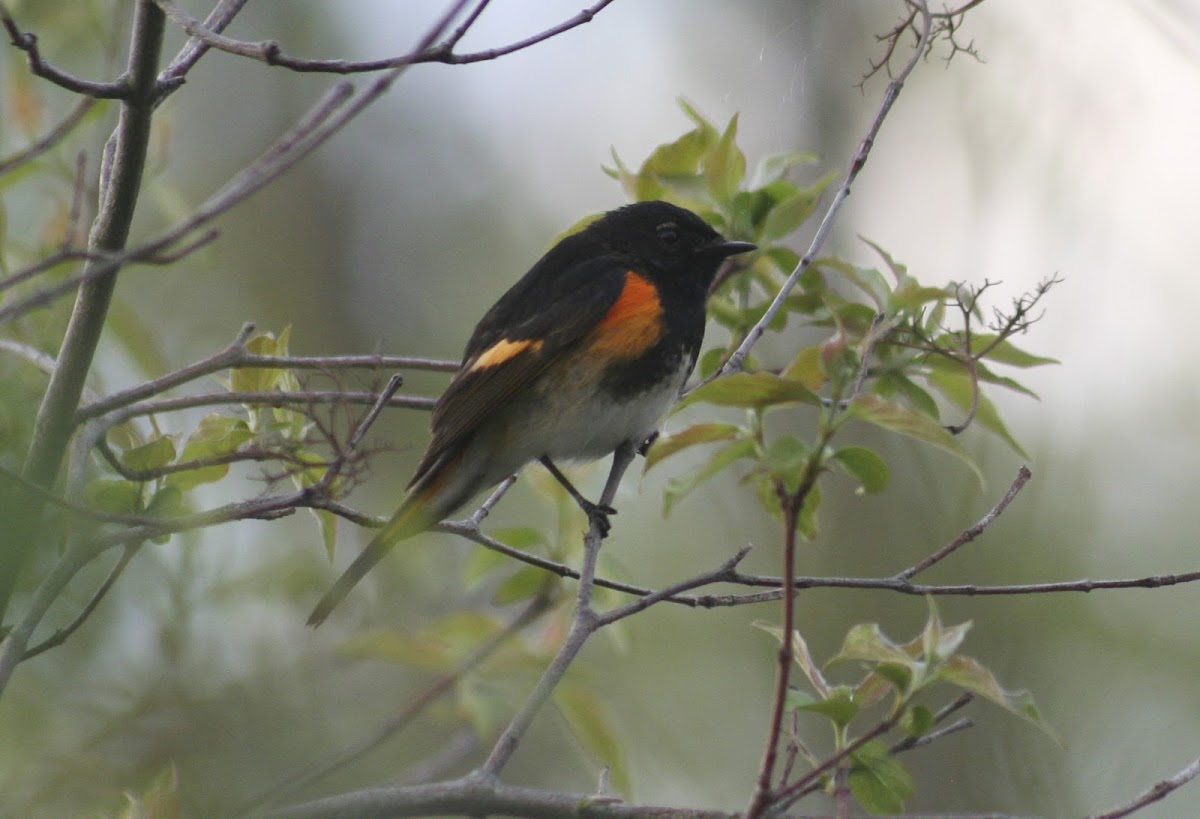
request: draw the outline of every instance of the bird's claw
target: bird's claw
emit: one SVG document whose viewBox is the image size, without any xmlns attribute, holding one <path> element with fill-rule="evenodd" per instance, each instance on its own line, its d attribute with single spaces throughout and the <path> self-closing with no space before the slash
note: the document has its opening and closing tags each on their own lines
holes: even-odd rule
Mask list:
<svg viewBox="0 0 1200 819">
<path fill-rule="evenodd" d="M 608 516 L 617 514 L 617 510 L 611 506 L 593 503 L 589 501 L 585 501 L 582 507 L 588 518 L 589 525 L 597 528 L 602 539 L 607 536 L 611 528 L 611 523 Z"/>
</svg>

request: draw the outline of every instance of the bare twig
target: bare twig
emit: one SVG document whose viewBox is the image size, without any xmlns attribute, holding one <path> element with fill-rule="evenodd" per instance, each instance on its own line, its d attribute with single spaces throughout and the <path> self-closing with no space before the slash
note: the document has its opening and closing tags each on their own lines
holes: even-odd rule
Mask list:
<svg viewBox="0 0 1200 819">
<path fill-rule="evenodd" d="M 371 405 L 377 401 L 378 394 L 366 391 L 317 390 L 287 391 L 222 391 L 154 400 L 137 403 L 113 412 L 107 417 L 110 426 L 121 423 L 133 417 L 156 414 L 197 407 L 230 404 L 243 404 L 259 406 L 278 407 L 311 404 L 348 404 Z M 420 396 L 394 396 L 387 402 L 387 406 L 431 411 L 437 399 Z"/>
<path fill-rule="evenodd" d="M 947 544 L 925 558 L 894 576 L 897 580 L 908 580 L 946 558 L 962 546 L 976 539 L 1008 506 L 1032 476 L 1030 471 L 1026 466 L 1022 466 L 1006 493 L 996 505 L 976 523 L 962 532 Z"/>
<path fill-rule="evenodd" d="M 424 42 L 407 54 L 375 60 L 358 61 L 338 59 L 307 59 L 286 54 L 275 39 L 253 42 L 227 37 L 201 22 L 169 0 L 155 0 L 165 13 L 191 37 L 221 51 L 299 72 L 313 72 L 339 74 L 370 73 L 422 63 L 466 64 L 496 59 L 536 45 L 589 22 L 614 0 L 601 0 L 570 18 L 539 33 L 502 47 L 463 54 L 454 54 L 454 48 L 487 5 L 487 0 L 478 4 L 459 27 L 440 43 Z M 456 17 L 467 4 L 459 1 L 447 17 Z"/>
<path fill-rule="evenodd" d="M 924 22 L 920 39 L 909 60 L 896 77 L 889 82 L 875 116 L 860 144 L 838 189 L 825 213 L 807 250 L 776 295 L 763 315 L 747 333 L 743 340 L 713 377 L 719 377 L 741 370 L 746 357 L 782 308 L 788 296 L 816 258 L 832 230 L 836 218 L 850 192 L 851 186 L 866 163 L 874 144 L 875 139 L 908 77 L 915 68 L 928 44 L 931 30 L 931 18 L 923 0 L 916 0 L 922 9 Z"/>
<path fill-rule="evenodd" d="M 93 594 L 88 602 L 68 625 L 55 631 L 52 635 L 36 645 L 27 649 L 21 659 L 26 660 L 64 643 L 90 616 L 122 574 L 138 550 L 138 544 L 125 546 L 119 559 L 103 582 Z"/>
<path fill-rule="evenodd" d="M 127 389 L 81 407 L 76 418 L 77 422 L 99 416 L 169 390 L 183 384 L 226 369 L 255 368 L 333 370 L 346 369 L 399 369 L 403 368 L 450 372 L 458 368 L 458 362 L 415 357 L 372 355 L 317 356 L 285 356 L 263 355 L 250 352 L 245 345 L 254 330 L 254 324 L 246 323 L 227 347 L 206 358 L 161 377 Z"/>
<path fill-rule="evenodd" d="M 11 44 L 25 53 L 29 70 L 35 75 L 75 93 L 99 99 L 127 98 L 132 92 L 130 84 L 124 80 L 113 82 L 99 82 L 82 79 L 62 70 L 47 62 L 41 56 L 36 35 L 21 31 L 4 3 L 0 2 L 0 21 L 10 37 Z"/>
<path fill-rule="evenodd" d="M 32 144 L 10 156 L 0 159 L 0 176 L 9 173 L 24 165 L 56 147 L 61 142 L 74 130 L 96 104 L 96 100 L 91 97 L 83 97 L 76 104 L 61 122 Z"/>
<path fill-rule="evenodd" d="M 189 71 L 212 47 L 199 37 L 191 37 L 165 70 L 160 73 L 158 80 L 161 92 L 164 97 L 180 86 Z M 203 26 L 212 33 L 219 34 L 229 25 L 249 0 L 220 0 L 204 21 Z"/>
<path fill-rule="evenodd" d="M 1147 791 L 1129 803 L 1104 813 L 1092 815 L 1091 819 L 1118 819 L 1130 815 L 1151 804 L 1162 799 L 1200 775 L 1200 756 L 1183 769 L 1174 775 L 1157 783 Z"/>
</svg>

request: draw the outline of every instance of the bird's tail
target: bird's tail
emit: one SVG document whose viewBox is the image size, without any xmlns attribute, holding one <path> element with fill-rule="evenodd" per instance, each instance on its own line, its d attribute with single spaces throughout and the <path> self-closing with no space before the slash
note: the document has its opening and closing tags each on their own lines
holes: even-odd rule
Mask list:
<svg viewBox="0 0 1200 819">
<path fill-rule="evenodd" d="M 462 502 L 462 491 L 447 492 L 448 479 L 456 470 L 460 460 L 454 458 L 451 462 L 431 471 L 430 480 L 424 480 L 413 489 L 396 512 L 315 606 L 307 621 L 307 625 L 314 628 L 320 625 L 351 590 L 387 553 L 399 541 L 412 537 L 428 529 L 454 511 Z"/>
</svg>

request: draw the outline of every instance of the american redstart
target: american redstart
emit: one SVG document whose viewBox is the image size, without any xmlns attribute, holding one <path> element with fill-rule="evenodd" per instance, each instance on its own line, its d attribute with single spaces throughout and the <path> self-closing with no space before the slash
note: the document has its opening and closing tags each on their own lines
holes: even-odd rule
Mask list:
<svg viewBox="0 0 1200 819">
<path fill-rule="evenodd" d="M 317 626 L 394 543 L 422 532 L 462 507 L 475 495 L 537 459 L 548 468 L 605 534 L 612 509 L 588 502 L 555 466 L 555 459 L 595 459 L 614 453 L 610 484 L 619 479 L 637 447 L 653 434 L 694 368 L 704 335 L 708 289 L 725 258 L 756 249 L 751 243 L 726 240 L 696 214 L 660 200 L 629 205 L 610 212 L 554 245 L 481 319 L 466 346 L 463 363 L 432 412 L 432 441 L 416 469 L 401 507 L 314 608 L 307 624 Z"/>
</svg>

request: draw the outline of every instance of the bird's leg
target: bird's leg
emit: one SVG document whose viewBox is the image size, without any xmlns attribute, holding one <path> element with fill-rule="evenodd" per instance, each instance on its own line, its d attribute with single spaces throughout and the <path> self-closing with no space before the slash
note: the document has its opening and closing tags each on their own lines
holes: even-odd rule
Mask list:
<svg viewBox="0 0 1200 819">
<path fill-rule="evenodd" d="M 611 526 L 607 517 L 617 513 L 614 508 L 605 504 L 597 504 L 590 501 L 581 494 L 551 460 L 548 456 L 540 456 L 539 461 L 559 482 L 587 515 L 590 523 L 598 524 L 602 537 L 606 536 Z M 607 484 L 604 492 L 608 492 Z M 614 466 L 616 457 L 614 454 Z"/>
</svg>

